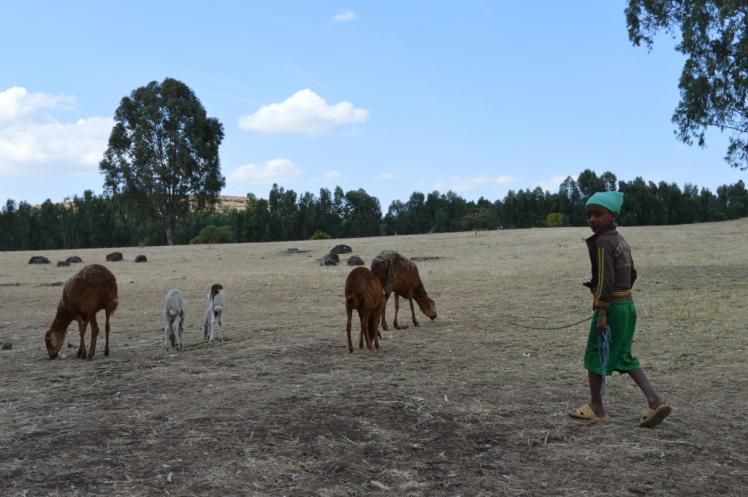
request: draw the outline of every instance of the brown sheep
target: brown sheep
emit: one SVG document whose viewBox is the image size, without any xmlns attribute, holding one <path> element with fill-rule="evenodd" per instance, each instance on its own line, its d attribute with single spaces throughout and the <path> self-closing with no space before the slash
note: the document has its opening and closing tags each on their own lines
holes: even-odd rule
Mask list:
<svg viewBox="0 0 748 497">
<path fill-rule="evenodd" d="M 382 329 L 388 330 L 385 315 L 386 304 L 391 293 L 395 292 L 395 316 L 393 324 L 396 329 L 401 329 L 398 323 L 399 297 L 407 298 L 409 302 L 414 326 L 419 326 L 414 310 L 413 299 L 415 299 L 421 311 L 432 320 L 436 319 L 437 315 L 434 301 L 428 297 L 418 272 L 417 266 L 409 259 L 394 251 L 386 250 L 381 252 L 372 260 L 371 269 L 374 274 L 379 280 L 384 290 L 385 298 L 385 307 L 382 311 L 381 319 Z"/>
<path fill-rule="evenodd" d="M 97 311 L 104 309 L 106 314 L 105 323 L 106 340 L 104 355 L 109 356 L 110 315 L 114 312 L 118 304 L 116 277 L 105 267 L 97 264 L 93 264 L 84 267 L 72 277 L 66 281 L 63 290 L 63 294 L 58 306 L 56 315 L 52 324 L 45 336 L 45 342 L 49 356 L 53 359 L 57 357 L 63 345 L 68 325 L 73 321 L 78 321 L 80 336 L 80 342 L 77 357 L 92 359 L 95 354 L 96 344 L 99 328 L 96 319 Z M 89 322 L 91 323 L 91 338 L 88 354 L 85 345 L 84 336 L 86 328 Z"/>
<path fill-rule="evenodd" d="M 379 281 L 367 267 L 357 267 L 350 272 L 346 280 L 345 289 L 347 320 L 346 328 L 349 354 L 353 352 L 351 337 L 351 330 L 352 310 L 357 309 L 360 320 L 360 327 L 359 348 L 363 348 L 363 341 L 366 340 L 367 349 L 371 349 L 373 344 L 374 348 L 379 349 L 378 332 L 379 315 L 383 312 L 385 302 L 383 289 Z"/>
</svg>

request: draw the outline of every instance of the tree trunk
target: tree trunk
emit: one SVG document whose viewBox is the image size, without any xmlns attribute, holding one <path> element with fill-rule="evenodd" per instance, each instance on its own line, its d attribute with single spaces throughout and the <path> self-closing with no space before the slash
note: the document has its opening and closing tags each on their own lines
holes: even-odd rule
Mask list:
<svg viewBox="0 0 748 497">
<path fill-rule="evenodd" d="M 174 216 L 168 215 L 164 221 L 164 226 L 166 237 L 167 245 L 172 246 L 174 245 L 174 234 L 176 226 L 176 220 Z"/>
<path fill-rule="evenodd" d="M 165 229 L 167 245 L 172 246 L 174 245 L 173 233 L 173 229 L 168 222 L 165 228 Z"/>
</svg>

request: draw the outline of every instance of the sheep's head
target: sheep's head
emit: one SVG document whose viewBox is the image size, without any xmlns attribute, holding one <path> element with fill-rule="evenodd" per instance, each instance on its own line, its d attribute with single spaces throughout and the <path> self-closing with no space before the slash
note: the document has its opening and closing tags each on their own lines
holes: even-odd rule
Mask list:
<svg viewBox="0 0 748 497">
<path fill-rule="evenodd" d="M 437 315 L 435 303 L 432 299 L 428 297 L 424 289 L 422 288 L 415 293 L 415 298 L 422 312 L 428 317 L 432 320 L 436 319 Z"/>
<path fill-rule="evenodd" d="M 54 328 L 50 328 L 47 332 L 45 336 L 45 342 L 46 346 L 50 359 L 54 359 L 58 356 L 61 349 L 64 343 L 65 333 L 64 331 L 60 332 L 59 329 Z"/>
</svg>

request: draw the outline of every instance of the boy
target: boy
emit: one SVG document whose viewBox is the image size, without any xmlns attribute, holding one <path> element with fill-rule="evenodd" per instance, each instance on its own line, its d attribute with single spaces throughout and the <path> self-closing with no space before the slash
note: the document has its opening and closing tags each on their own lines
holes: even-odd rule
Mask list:
<svg viewBox="0 0 748 497">
<path fill-rule="evenodd" d="M 569 413 L 574 418 L 594 421 L 608 419 L 600 392 L 604 375 L 611 375 L 613 371 L 625 372 L 630 375 L 645 395 L 648 405 L 641 418 L 639 426 L 652 427 L 661 423 L 671 413 L 671 407 L 662 400 L 650 383 L 637 358 L 630 353 L 636 323 L 636 308 L 630 291 L 637 277 L 629 245 L 617 231 L 615 223 L 623 203 L 623 192 L 596 192 L 586 203 L 586 221 L 595 234 L 586 240 L 592 268 L 592 280 L 584 285 L 589 287 L 593 295 L 593 315 L 585 355 L 584 366 L 587 370 L 591 397 L 591 402 Z M 597 347 L 599 335 L 605 332 L 608 326 L 611 330 L 611 335 L 607 371 L 603 371 Z"/>
</svg>

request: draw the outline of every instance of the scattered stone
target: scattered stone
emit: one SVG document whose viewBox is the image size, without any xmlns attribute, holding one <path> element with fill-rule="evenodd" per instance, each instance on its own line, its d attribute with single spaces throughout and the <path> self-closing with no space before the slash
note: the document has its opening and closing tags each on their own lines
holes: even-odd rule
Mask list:
<svg viewBox="0 0 748 497">
<path fill-rule="evenodd" d="M 11 350 L 12 348 L 12 343 L 2 343 L 1 350 Z"/>
<path fill-rule="evenodd" d="M 79 256 L 71 256 L 66 259 L 66 261 L 69 263 L 80 263 L 84 262 L 82 260 Z"/>
<path fill-rule="evenodd" d="M 296 248 L 289 248 L 284 251 L 288 254 L 297 254 L 306 253 L 310 251 L 308 250 L 303 250 Z"/>
<path fill-rule="evenodd" d="M 70 266 L 70 261 L 69 263 L 66 259 L 65 261 L 58 261 L 57 263 L 57 267 L 63 267 Z"/>
<path fill-rule="evenodd" d="M 141 254 L 136 256 L 134 262 L 136 263 L 147 262 L 147 258 L 146 256 Z"/>
<path fill-rule="evenodd" d="M 321 265 L 324 266 L 334 266 L 338 264 L 339 262 L 339 258 L 337 254 L 330 253 L 330 254 L 325 255 L 321 260 Z"/>
<path fill-rule="evenodd" d="M 343 244 L 339 244 L 341 245 L 337 245 L 331 249 L 330 253 L 333 254 L 343 254 L 352 252 L 352 248 L 350 246 Z"/>
<path fill-rule="evenodd" d="M 426 261 L 439 260 L 445 258 L 441 256 L 416 256 L 414 257 L 410 257 L 411 261 Z"/>
<path fill-rule="evenodd" d="M 29 261 L 28 263 L 31 264 L 48 264 L 50 263 L 49 259 L 43 256 L 32 256 Z"/>
<path fill-rule="evenodd" d="M 118 261 L 122 261 L 123 259 L 123 254 L 120 252 L 114 252 L 107 255 L 106 256 L 106 260 L 111 262 Z"/>
<path fill-rule="evenodd" d="M 352 266 L 360 266 L 365 264 L 365 262 L 358 256 L 353 256 L 349 257 L 347 261 L 347 265 Z"/>
</svg>

